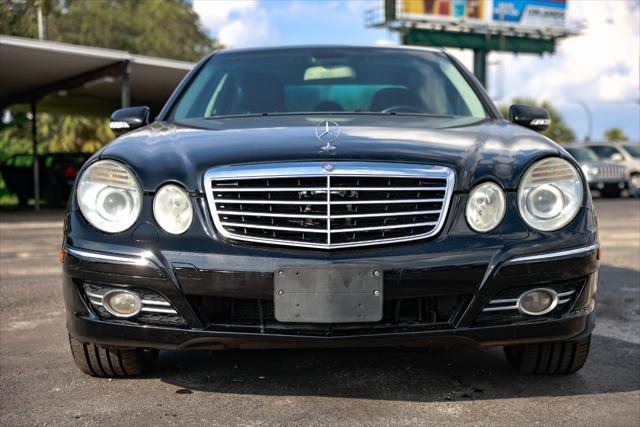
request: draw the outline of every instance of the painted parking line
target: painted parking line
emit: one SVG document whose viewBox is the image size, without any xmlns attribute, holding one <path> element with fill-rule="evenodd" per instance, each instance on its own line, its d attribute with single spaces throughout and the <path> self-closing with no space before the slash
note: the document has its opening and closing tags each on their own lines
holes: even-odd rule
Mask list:
<svg viewBox="0 0 640 427">
<path fill-rule="evenodd" d="M 47 222 L 18 222 L 12 223 L 10 222 L 0 223 L 0 230 L 6 231 L 15 230 L 27 230 L 50 229 L 62 229 L 63 225 L 63 221 L 49 221 Z"/>
<path fill-rule="evenodd" d="M 624 322 L 598 318 L 597 321 L 596 328 L 592 334 L 620 340 L 636 345 L 640 344 L 640 329 L 637 323 L 633 322 Z"/>
</svg>

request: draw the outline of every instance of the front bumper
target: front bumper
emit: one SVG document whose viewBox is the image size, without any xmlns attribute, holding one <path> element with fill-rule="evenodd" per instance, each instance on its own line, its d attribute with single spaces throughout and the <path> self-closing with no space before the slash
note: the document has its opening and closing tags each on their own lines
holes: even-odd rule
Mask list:
<svg viewBox="0 0 640 427">
<path fill-rule="evenodd" d="M 465 343 L 486 346 L 512 345 L 560 340 L 577 340 L 591 332 L 595 326 L 595 312 L 584 315 L 574 315 L 566 318 L 541 321 L 533 323 L 482 327 L 462 327 L 449 330 L 438 330 L 427 332 L 399 333 L 329 337 L 281 334 L 267 334 L 215 331 L 199 329 L 190 330 L 116 324 L 76 315 L 66 323 L 70 334 L 80 341 L 97 343 L 101 345 L 117 347 L 135 347 L 165 349 L 247 349 L 341 347 L 414 346 L 450 346 Z"/>
<path fill-rule="evenodd" d="M 616 190 L 624 190 L 627 186 L 627 179 L 623 176 L 617 178 L 611 178 L 589 177 L 588 180 L 588 185 L 591 190 L 607 190 L 611 191 Z"/>
<path fill-rule="evenodd" d="M 78 340 L 110 346 L 172 349 L 189 348 L 258 348 L 364 346 L 399 345 L 405 346 L 450 345 L 459 342 L 472 342 L 486 346 L 572 339 L 590 332 L 595 324 L 594 297 L 597 287 L 597 242 L 571 249 L 515 257 L 493 264 L 441 265 L 435 268 L 394 269 L 388 262 L 385 266 L 385 301 L 450 294 L 465 296 L 446 321 L 431 323 L 406 322 L 374 328 L 363 325 L 347 328 L 308 328 L 299 324 L 284 325 L 265 322 L 261 325 L 233 324 L 218 324 L 206 318 L 194 303 L 197 298 L 208 297 L 234 298 L 250 301 L 273 299 L 273 265 L 283 265 L 274 260 L 244 259 L 255 271 L 213 271 L 193 268 L 193 264 L 172 261 L 170 270 L 164 267 L 165 263 L 149 253 L 144 256 L 106 254 L 90 250 L 67 247 L 64 263 L 64 292 L 67 309 L 67 329 Z M 83 292 L 82 283 L 98 283 L 110 286 L 153 290 L 166 298 L 185 321 L 183 326 L 139 324 L 132 320 L 102 319 Z M 496 295 L 514 288 L 552 287 L 558 283 L 578 283 L 575 296 L 562 313 L 534 318 L 510 317 L 481 321 L 483 310 Z M 406 262 L 405 267 L 411 267 L 413 262 Z M 258 271 L 267 267 L 271 271 Z"/>
</svg>

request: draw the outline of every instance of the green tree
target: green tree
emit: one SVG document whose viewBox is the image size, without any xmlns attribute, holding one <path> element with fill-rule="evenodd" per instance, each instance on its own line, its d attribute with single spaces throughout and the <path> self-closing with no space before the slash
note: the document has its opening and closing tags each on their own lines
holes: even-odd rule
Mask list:
<svg viewBox="0 0 640 427">
<path fill-rule="evenodd" d="M 532 99 L 528 98 L 514 98 L 511 103 L 512 104 L 528 105 L 537 106 L 544 109 L 548 112 L 551 122 L 550 126 L 542 134 L 556 142 L 561 143 L 567 143 L 574 142 L 576 138 L 572 129 L 567 125 L 559 111 L 548 101 L 544 101 L 539 103 Z M 508 110 L 508 106 L 502 104 L 499 108 L 501 113 L 505 118 L 509 118 Z"/>
<path fill-rule="evenodd" d="M 56 116 L 43 113 L 38 115 L 38 120 L 36 132 L 38 144 L 38 153 L 43 154 L 49 152 L 95 152 L 105 144 L 113 140 L 114 136 L 108 126 L 108 120 L 97 118 L 77 116 Z M 6 123 L 0 125 L 0 161 L 15 154 L 31 153 L 32 148 L 31 135 L 31 116 L 20 112 L 12 114 L 11 120 Z"/>
<path fill-rule="evenodd" d="M 183 0 L 0 0 L 0 33 L 25 37 L 37 37 L 37 7 L 42 6 L 46 28 L 46 38 L 50 40 L 85 45 L 124 50 L 133 53 L 195 62 L 205 54 L 220 47 L 214 39 L 210 38 L 200 24 L 198 15 L 194 12 L 189 1 Z"/>
<path fill-rule="evenodd" d="M 64 12 L 54 14 L 48 25 L 49 36 L 51 40 L 125 50 L 132 53 L 191 61 L 195 61 L 218 47 L 213 39 L 208 36 L 200 25 L 198 16 L 188 2 L 180 0 L 140 0 L 136 1 L 110 0 L 91 1 L 81 0 L 66 0 Z"/>
<path fill-rule="evenodd" d="M 20 154 L 31 148 L 31 121 L 25 113 L 15 113 L 7 117 L 3 117 L 3 120 L 0 124 L 0 162 L 13 154 Z"/>
<path fill-rule="evenodd" d="M 61 2 L 58 0 L 0 0 L 0 30 L 0 34 L 11 35 L 32 38 L 38 38 L 37 17 L 37 10 L 38 6 L 42 6 L 43 15 L 46 17 L 58 12 L 61 7 Z"/>
<path fill-rule="evenodd" d="M 628 141 L 629 139 L 624 133 L 622 129 L 615 127 L 611 128 L 604 131 L 604 137 L 607 141 L 611 142 Z"/>
</svg>

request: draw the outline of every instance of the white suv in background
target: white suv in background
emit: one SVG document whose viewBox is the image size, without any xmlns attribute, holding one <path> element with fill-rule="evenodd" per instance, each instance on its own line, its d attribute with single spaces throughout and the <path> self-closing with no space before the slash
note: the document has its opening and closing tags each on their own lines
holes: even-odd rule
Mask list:
<svg viewBox="0 0 640 427">
<path fill-rule="evenodd" d="M 601 160 L 615 162 L 626 167 L 629 175 L 628 182 L 628 189 L 631 196 L 640 197 L 640 144 L 624 143 L 626 144 L 616 143 L 589 143 L 585 145 L 593 150 Z"/>
</svg>

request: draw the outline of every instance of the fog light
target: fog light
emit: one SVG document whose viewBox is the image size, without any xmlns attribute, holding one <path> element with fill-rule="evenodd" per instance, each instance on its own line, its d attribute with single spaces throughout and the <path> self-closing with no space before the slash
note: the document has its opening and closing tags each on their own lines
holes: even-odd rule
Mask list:
<svg viewBox="0 0 640 427">
<path fill-rule="evenodd" d="M 142 305 L 141 299 L 138 295 L 128 291 L 113 290 L 104 294 L 103 299 L 103 306 L 109 313 L 117 317 L 122 317 L 126 318 L 135 316 L 141 311 Z"/>
<path fill-rule="evenodd" d="M 535 289 L 526 292 L 519 297 L 517 303 L 518 308 L 522 313 L 536 316 L 548 313 L 556 307 L 558 303 L 558 295 L 554 290 L 545 288 L 541 288 Z"/>
</svg>

